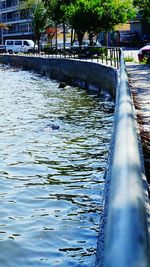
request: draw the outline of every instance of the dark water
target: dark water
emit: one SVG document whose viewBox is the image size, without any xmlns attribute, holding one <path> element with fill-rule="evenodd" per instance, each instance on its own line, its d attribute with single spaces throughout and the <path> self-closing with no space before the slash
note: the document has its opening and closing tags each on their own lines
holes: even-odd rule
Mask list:
<svg viewBox="0 0 150 267">
<path fill-rule="evenodd" d="M 63 267 L 94 266 L 96 246 L 100 215 L 102 208 L 102 198 L 104 183 L 103 176 L 106 165 L 112 128 L 112 117 L 114 104 L 110 100 L 110 96 L 102 94 L 98 96 L 90 94 L 81 89 L 68 86 L 64 89 L 58 88 L 58 83 L 31 73 L 18 70 L 8 69 L 1 66 L 0 71 L 0 207 L 0 266 L 5 267 L 48 267 L 58 266 Z M 50 123 L 56 124 L 60 128 L 52 131 Z"/>
</svg>

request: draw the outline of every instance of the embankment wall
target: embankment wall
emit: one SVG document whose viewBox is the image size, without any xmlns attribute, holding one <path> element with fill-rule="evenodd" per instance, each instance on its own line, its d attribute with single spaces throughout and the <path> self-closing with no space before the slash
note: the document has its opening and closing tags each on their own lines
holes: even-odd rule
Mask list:
<svg viewBox="0 0 150 267">
<path fill-rule="evenodd" d="M 29 56 L 5 55 L 0 55 L 0 62 L 4 64 L 10 64 L 11 66 L 20 67 L 27 70 L 33 70 L 44 75 L 49 75 L 53 79 L 57 79 L 60 81 L 64 81 L 71 84 L 76 84 L 83 88 L 99 90 L 102 89 L 100 88 L 109 90 L 112 95 L 115 96 L 117 79 L 117 71 L 115 68 L 99 64 L 100 63 L 95 63 L 84 61 L 69 59 L 51 58 L 33 57 Z"/>
</svg>

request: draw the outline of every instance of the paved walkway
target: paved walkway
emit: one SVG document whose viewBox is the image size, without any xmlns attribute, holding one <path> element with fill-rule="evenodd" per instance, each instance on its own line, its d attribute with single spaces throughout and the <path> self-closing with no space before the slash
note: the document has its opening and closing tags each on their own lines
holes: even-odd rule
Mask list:
<svg viewBox="0 0 150 267">
<path fill-rule="evenodd" d="M 137 118 L 139 126 L 141 137 L 143 149 L 144 158 L 145 170 L 147 179 L 149 183 L 149 193 L 150 191 L 150 65 L 146 65 L 133 63 L 128 63 L 127 65 L 126 63 L 129 80 L 130 85 L 136 112 L 137 114 Z M 150 241 L 150 203 L 148 198 L 146 198 L 145 204 L 146 206 L 148 227 L 149 239 Z"/>
<path fill-rule="evenodd" d="M 137 115 L 137 119 L 139 124 L 139 128 L 140 130 L 143 148 L 144 157 L 146 173 L 147 178 L 150 184 L 150 65 L 128 63 L 127 66 L 127 70 L 132 93 L 136 111 Z"/>
<path fill-rule="evenodd" d="M 133 58 L 137 63 L 138 61 L 138 52 L 140 48 L 125 48 L 123 51 L 124 57 L 128 57 Z"/>
</svg>

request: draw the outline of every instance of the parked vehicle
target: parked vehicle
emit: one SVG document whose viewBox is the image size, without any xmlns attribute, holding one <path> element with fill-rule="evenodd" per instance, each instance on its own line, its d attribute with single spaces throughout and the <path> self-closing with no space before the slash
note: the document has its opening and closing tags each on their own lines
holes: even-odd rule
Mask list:
<svg viewBox="0 0 150 267">
<path fill-rule="evenodd" d="M 5 53 L 6 53 L 6 46 L 4 45 L 0 45 L 0 54 Z"/>
<path fill-rule="evenodd" d="M 149 42 L 150 44 L 150 34 L 144 34 L 142 40 L 144 45 L 148 44 Z"/>
<path fill-rule="evenodd" d="M 102 46 L 98 41 L 93 43 L 93 44 L 94 45 L 90 46 L 89 40 L 85 40 L 83 41 L 81 46 L 79 46 L 79 42 L 77 41 L 74 42 L 72 47 L 71 48 L 71 52 L 74 54 L 80 54 L 80 56 L 87 57 L 92 57 L 97 55 L 98 57 L 101 53 L 101 50 L 100 49 Z"/>
<path fill-rule="evenodd" d="M 25 52 L 31 52 L 33 51 L 35 47 L 35 43 L 31 40 L 6 40 L 5 43 L 6 48 L 6 52 L 11 53 L 9 54 L 21 52 L 27 53 Z"/>
<path fill-rule="evenodd" d="M 86 47 L 90 46 L 89 40 L 84 40 L 82 43 L 81 47 Z M 94 41 L 93 44 L 94 48 L 96 46 L 97 47 L 101 47 L 102 46 L 100 42 L 97 40 L 98 41 Z M 73 47 L 79 47 L 79 43 L 80 42 L 76 41 L 73 43 Z"/>
<path fill-rule="evenodd" d="M 150 45 L 147 45 L 143 47 L 138 51 L 138 58 L 141 63 L 144 59 L 145 58 L 148 60 L 150 60 Z"/>
<path fill-rule="evenodd" d="M 58 53 L 59 52 L 63 52 L 64 50 L 64 44 L 62 43 L 58 43 L 57 48 Z M 70 51 L 71 47 L 71 43 L 67 42 L 65 44 L 65 50 L 66 52 Z"/>
<path fill-rule="evenodd" d="M 141 41 L 139 36 L 137 32 L 125 31 L 124 32 L 120 32 L 120 45 L 129 46 L 133 46 L 133 45 L 137 46 L 141 45 Z"/>
</svg>

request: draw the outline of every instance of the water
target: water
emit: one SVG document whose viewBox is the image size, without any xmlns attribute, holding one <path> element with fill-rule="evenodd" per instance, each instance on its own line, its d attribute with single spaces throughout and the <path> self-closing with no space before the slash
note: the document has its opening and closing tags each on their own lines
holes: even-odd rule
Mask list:
<svg viewBox="0 0 150 267">
<path fill-rule="evenodd" d="M 96 246 L 100 215 L 102 208 L 102 198 L 104 183 L 103 176 L 107 161 L 109 145 L 112 128 L 112 117 L 114 105 L 107 94 L 93 95 L 81 89 L 68 86 L 64 89 L 60 89 L 57 82 L 40 76 L 36 74 L 1 66 L 0 71 L 0 185 L 0 266 L 5 267 L 48 267 L 58 266 L 63 267 L 94 266 Z M 51 129 L 51 123 L 60 128 L 55 130 Z"/>
</svg>

